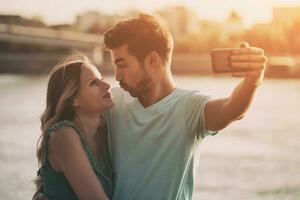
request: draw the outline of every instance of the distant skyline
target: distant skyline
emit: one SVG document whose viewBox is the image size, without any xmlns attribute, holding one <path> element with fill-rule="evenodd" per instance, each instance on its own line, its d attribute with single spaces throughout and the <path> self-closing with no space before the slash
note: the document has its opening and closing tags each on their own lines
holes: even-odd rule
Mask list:
<svg viewBox="0 0 300 200">
<path fill-rule="evenodd" d="M 228 15 L 230 11 L 235 10 L 242 16 L 244 24 L 249 26 L 255 23 L 264 22 L 269 22 L 272 17 L 272 7 L 281 6 L 300 6 L 300 0 L 218 0 L 153 0 L 149 1 L 137 0 L 106 0 L 104 1 L 98 0 L 31 0 L 0 0 L 0 14 L 15 14 L 30 18 L 34 16 L 40 16 L 47 24 L 70 23 L 74 22 L 76 15 L 89 11 L 97 11 L 109 14 L 121 14 L 132 9 L 140 9 L 146 11 L 152 11 L 161 9 L 165 7 L 182 5 L 195 10 L 199 18 L 219 21 L 223 21 Z"/>
</svg>

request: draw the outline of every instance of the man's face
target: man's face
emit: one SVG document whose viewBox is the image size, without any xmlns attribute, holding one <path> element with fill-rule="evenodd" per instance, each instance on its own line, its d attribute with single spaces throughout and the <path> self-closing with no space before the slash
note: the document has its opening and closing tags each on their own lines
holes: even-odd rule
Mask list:
<svg viewBox="0 0 300 200">
<path fill-rule="evenodd" d="M 139 97 L 146 93 L 148 91 L 150 84 L 151 81 L 150 76 L 145 67 L 147 67 L 145 65 L 140 63 L 135 56 L 129 54 L 128 50 L 127 45 L 123 45 L 119 47 L 111 50 L 110 51 L 113 64 L 114 62 L 115 68 L 115 77 L 116 79 L 119 83 L 120 87 L 129 92 L 131 96 L 135 97 Z"/>
</svg>

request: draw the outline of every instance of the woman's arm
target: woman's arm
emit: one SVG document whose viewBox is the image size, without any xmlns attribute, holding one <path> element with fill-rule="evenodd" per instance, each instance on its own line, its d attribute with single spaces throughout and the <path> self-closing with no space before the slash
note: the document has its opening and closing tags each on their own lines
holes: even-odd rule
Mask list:
<svg viewBox="0 0 300 200">
<path fill-rule="evenodd" d="M 53 159 L 57 168 L 63 173 L 70 184 L 72 188 L 80 200 L 107 200 L 108 198 L 105 193 L 100 183 L 93 170 L 89 160 L 84 150 L 79 136 L 74 129 L 69 127 L 65 127 L 57 131 L 51 135 L 49 146 L 49 154 Z"/>
</svg>

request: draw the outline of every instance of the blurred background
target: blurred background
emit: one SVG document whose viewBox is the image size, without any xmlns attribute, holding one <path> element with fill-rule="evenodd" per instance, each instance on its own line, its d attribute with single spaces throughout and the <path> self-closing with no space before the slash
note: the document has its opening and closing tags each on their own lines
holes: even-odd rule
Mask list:
<svg viewBox="0 0 300 200">
<path fill-rule="evenodd" d="M 46 87 L 49 70 L 72 51 L 79 50 L 87 54 L 99 68 L 106 79 L 114 86 L 119 86 L 114 79 L 114 74 L 109 55 L 102 47 L 101 41 L 103 33 L 111 26 L 125 17 L 134 16 L 139 12 L 147 12 L 160 17 L 170 29 L 175 41 L 172 69 L 178 86 L 190 89 L 197 89 L 216 98 L 228 96 L 240 80 L 226 75 L 216 75 L 212 73 L 211 67 L 210 50 L 214 48 L 238 47 L 240 42 L 247 41 L 251 45 L 263 48 L 269 59 L 265 74 L 266 78 L 259 90 L 252 106 L 244 119 L 232 125 L 218 135 L 206 138 L 202 144 L 194 199 L 227 200 L 237 199 L 254 200 L 295 200 L 300 199 L 300 106 L 300 0 L 245 0 L 241 1 L 229 0 L 154 0 L 150 1 L 136 0 L 111 1 L 88 0 L 65 1 L 53 0 L 12 0 L 8 1 L 0 0 L 0 171 L 0 200 L 16 200 L 31 199 L 34 189 L 32 181 L 35 177 L 37 168 L 35 153 L 37 140 L 40 134 L 39 127 L 39 118 L 45 106 Z"/>
</svg>

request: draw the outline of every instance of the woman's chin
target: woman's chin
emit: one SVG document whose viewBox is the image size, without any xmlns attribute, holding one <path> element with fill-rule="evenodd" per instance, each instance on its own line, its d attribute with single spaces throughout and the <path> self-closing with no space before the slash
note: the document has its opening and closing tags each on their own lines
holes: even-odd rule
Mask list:
<svg viewBox="0 0 300 200">
<path fill-rule="evenodd" d="M 100 112 L 105 112 L 112 108 L 112 106 L 113 108 L 115 104 L 112 100 L 110 101 L 105 102 L 105 104 L 102 104 L 100 110 L 102 111 Z"/>
<path fill-rule="evenodd" d="M 115 104 L 112 100 L 110 104 L 108 107 L 108 109 L 110 109 L 115 106 Z"/>
</svg>

